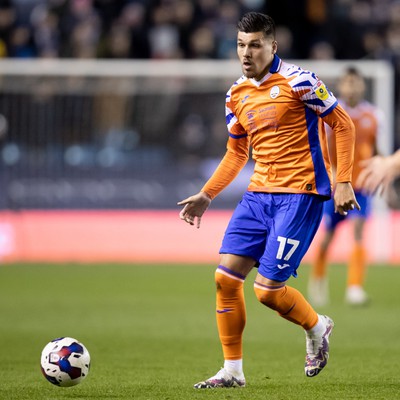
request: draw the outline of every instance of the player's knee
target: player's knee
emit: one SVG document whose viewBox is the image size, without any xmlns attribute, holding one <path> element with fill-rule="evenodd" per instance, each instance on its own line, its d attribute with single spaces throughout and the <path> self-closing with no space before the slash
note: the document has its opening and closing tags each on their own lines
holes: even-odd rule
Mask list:
<svg viewBox="0 0 400 400">
<path fill-rule="evenodd" d="M 236 277 L 232 274 L 232 275 L 228 272 L 222 272 L 220 268 L 216 268 L 218 269 L 215 272 L 215 281 L 217 290 L 234 290 L 241 289 L 243 286 L 243 280 Z"/>
<path fill-rule="evenodd" d="M 214 279 L 215 277 L 215 282 L 217 290 L 221 289 L 224 285 L 225 284 L 225 280 L 222 274 L 220 272 L 219 274 L 218 268 L 215 272 Z"/>
<path fill-rule="evenodd" d="M 276 310 L 279 306 L 279 300 L 282 295 L 282 291 L 284 291 L 285 287 L 281 287 L 277 289 L 260 289 L 255 283 L 254 288 L 254 290 L 257 298 L 261 303 L 270 308 Z"/>
</svg>

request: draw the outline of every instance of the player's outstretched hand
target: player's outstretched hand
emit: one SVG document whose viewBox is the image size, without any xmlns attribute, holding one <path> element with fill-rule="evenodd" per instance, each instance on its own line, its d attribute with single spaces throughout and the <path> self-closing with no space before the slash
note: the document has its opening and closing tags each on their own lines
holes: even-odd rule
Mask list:
<svg viewBox="0 0 400 400">
<path fill-rule="evenodd" d="M 177 203 L 178 205 L 182 205 L 184 206 L 179 215 L 181 219 L 190 224 L 191 225 L 195 225 L 195 220 L 197 217 L 197 223 L 196 225 L 198 229 L 200 226 L 202 216 L 209 206 L 211 202 L 211 198 L 204 192 L 200 192 L 197 194 L 189 197 Z"/>
<path fill-rule="evenodd" d="M 391 183 L 395 178 L 394 170 L 391 165 L 393 161 L 392 157 L 375 156 L 370 159 L 361 161 L 360 164 L 363 168 L 358 178 L 357 183 L 358 186 L 363 188 L 366 192 L 372 194 L 376 192 L 381 195 L 386 193 Z"/>
<path fill-rule="evenodd" d="M 342 215 L 346 215 L 349 210 L 356 208 L 360 210 L 361 208 L 357 201 L 355 196 L 354 191 L 350 182 L 344 182 L 342 183 L 337 183 L 334 195 L 335 212 L 337 212 Z"/>
</svg>

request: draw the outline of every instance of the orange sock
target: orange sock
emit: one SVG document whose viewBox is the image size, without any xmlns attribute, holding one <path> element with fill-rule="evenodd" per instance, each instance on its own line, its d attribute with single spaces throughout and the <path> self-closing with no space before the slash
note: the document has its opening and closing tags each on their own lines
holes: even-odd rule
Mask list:
<svg viewBox="0 0 400 400">
<path fill-rule="evenodd" d="M 364 247 L 359 243 L 355 243 L 350 259 L 348 270 L 348 278 L 347 282 L 348 286 L 353 285 L 363 286 L 366 270 L 366 253 Z"/>
<path fill-rule="evenodd" d="M 327 258 L 327 250 L 320 247 L 317 254 L 317 257 L 314 264 L 312 266 L 312 276 L 315 278 L 324 278 L 326 274 Z"/>
<path fill-rule="evenodd" d="M 300 292 L 293 288 L 284 284 L 281 286 L 268 286 L 255 282 L 254 287 L 255 292 L 259 301 L 268 307 L 278 312 L 280 316 L 292 322 L 302 326 L 305 330 L 309 330 L 315 326 L 318 321 L 318 315 Z"/>
<path fill-rule="evenodd" d="M 246 313 L 243 286 L 245 277 L 232 271 L 227 268 L 220 265 L 215 272 L 215 279 L 217 287 L 216 316 L 219 335 L 225 360 L 237 360 L 242 359 L 242 336 L 246 321 Z"/>
</svg>

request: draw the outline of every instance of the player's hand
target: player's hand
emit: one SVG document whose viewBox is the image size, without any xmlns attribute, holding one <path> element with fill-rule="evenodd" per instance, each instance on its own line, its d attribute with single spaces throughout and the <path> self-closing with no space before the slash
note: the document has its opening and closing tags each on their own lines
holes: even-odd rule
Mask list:
<svg viewBox="0 0 400 400">
<path fill-rule="evenodd" d="M 348 211 L 357 208 L 359 211 L 361 208 L 357 201 L 355 196 L 354 191 L 350 182 L 336 183 L 336 186 L 334 196 L 335 211 L 342 215 L 347 215 Z"/>
<path fill-rule="evenodd" d="M 184 206 L 179 215 L 181 219 L 190 224 L 191 225 L 195 225 L 195 220 L 197 217 L 197 221 L 196 225 L 198 229 L 200 226 L 202 216 L 209 206 L 211 202 L 211 198 L 204 192 L 200 192 L 197 194 L 189 197 L 177 203 L 178 205 L 182 205 Z"/>
<path fill-rule="evenodd" d="M 357 180 L 357 186 L 362 187 L 367 193 L 372 194 L 376 192 L 380 194 L 387 192 L 391 183 L 394 178 L 391 174 L 390 164 L 391 160 L 390 157 L 375 156 L 369 159 L 360 162 L 360 166 L 363 167 Z"/>
</svg>

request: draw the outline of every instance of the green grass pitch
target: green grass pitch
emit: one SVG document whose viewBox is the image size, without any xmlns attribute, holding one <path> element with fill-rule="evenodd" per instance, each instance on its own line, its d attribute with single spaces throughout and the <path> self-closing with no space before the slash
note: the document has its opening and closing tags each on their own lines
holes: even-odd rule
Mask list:
<svg viewBox="0 0 400 400">
<path fill-rule="evenodd" d="M 194 390 L 192 384 L 214 374 L 223 364 L 214 315 L 215 301 L 213 276 L 215 265 L 55 265 L 16 264 L 0 266 L 0 399 L 12 400 L 105 399 L 161 399 L 165 400 L 216 399 L 302 399 L 400 399 L 400 267 L 374 266 L 368 270 L 367 289 L 373 300 L 368 307 L 353 308 L 343 304 L 346 267 L 338 265 L 330 268 L 331 305 L 317 311 L 331 315 L 336 324 L 331 340 L 331 356 L 327 368 L 318 376 L 310 379 L 304 376 L 305 339 L 303 331 L 258 303 L 253 293 L 252 283 L 255 273 L 250 275 L 245 285 L 248 320 L 244 336 L 246 389 Z M 87 380 L 72 388 L 59 388 L 48 383 L 41 374 L 39 364 L 41 351 L 48 341 L 61 336 L 72 336 L 83 342 L 91 353 L 92 365 Z M 309 266 L 301 266 L 298 279 L 291 278 L 290 284 L 305 292 Z"/>
</svg>

